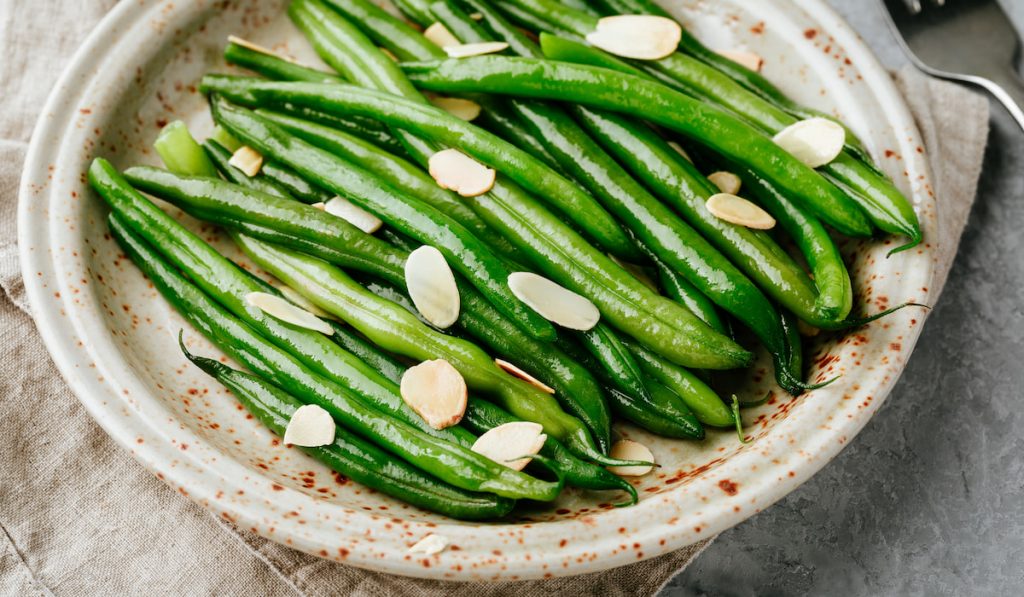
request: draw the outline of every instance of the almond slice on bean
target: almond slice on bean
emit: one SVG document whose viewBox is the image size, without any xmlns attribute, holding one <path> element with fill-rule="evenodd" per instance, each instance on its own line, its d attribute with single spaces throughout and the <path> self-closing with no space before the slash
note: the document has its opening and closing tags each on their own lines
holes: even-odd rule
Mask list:
<svg viewBox="0 0 1024 597">
<path fill-rule="evenodd" d="M 775 219 L 760 207 L 753 203 L 741 197 L 726 193 L 720 193 L 712 196 L 707 200 L 706 207 L 714 216 L 725 221 L 752 229 L 767 230 L 773 228 L 776 223 Z"/>
<path fill-rule="evenodd" d="M 428 534 L 408 550 L 409 553 L 417 553 L 429 556 L 440 553 L 446 549 L 449 543 L 448 539 L 442 535 L 434 534 Z"/>
<path fill-rule="evenodd" d="M 681 145 L 677 142 L 673 141 L 669 141 L 668 144 L 671 147 L 682 157 L 687 161 L 691 163 L 693 161 L 691 157 Z"/>
<path fill-rule="evenodd" d="M 837 123 L 826 118 L 815 117 L 797 122 L 776 134 L 773 138 L 774 142 L 809 167 L 816 168 L 828 164 L 842 152 L 845 144 L 845 129 Z"/>
<path fill-rule="evenodd" d="M 286 285 L 277 287 L 284 298 L 293 303 L 300 308 L 307 311 L 317 317 L 324 319 L 336 319 L 336 317 L 320 308 L 291 287 Z"/>
<path fill-rule="evenodd" d="M 410 252 L 404 267 L 405 279 L 410 298 L 424 319 L 441 329 L 448 328 L 457 321 L 460 313 L 460 296 L 454 275 L 441 252 L 435 247 L 424 245 Z"/>
<path fill-rule="evenodd" d="M 456 424 L 462 419 L 467 405 L 467 388 L 463 377 L 449 362 L 440 359 L 423 362 L 406 370 L 401 379 L 400 386 L 400 393 L 404 401 L 432 427 L 436 429 L 443 429 Z"/>
<path fill-rule="evenodd" d="M 325 212 L 343 219 L 366 233 L 371 234 L 382 228 L 383 223 L 378 217 L 355 204 L 339 196 L 335 196 L 324 204 L 323 208 Z"/>
<path fill-rule="evenodd" d="M 723 50 L 716 52 L 720 55 L 752 71 L 756 72 L 760 72 L 764 63 L 764 58 L 753 52 L 742 50 Z"/>
<path fill-rule="evenodd" d="M 423 35 L 434 44 L 442 48 L 460 45 L 461 43 L 443 24 L 436 22 L 429 26 L 424 30 Z"/>
<path fill-rule="evenodd" d="M 517 421 L 500 425 L 491 429 L 479 437 L 470 449 L 475 452 L 517 471 L 521 470 L 532 460 L 532 456 L 538 453 L 546 440 L 542 425 L 536 423 L 523 421 Z"/>
<path fill-rule="evenodd" d="M 445 46 L 444 49 L 450 58 L 464 58 L 500 52 L 508 48 L 509 44 L 505 42 L 480 42 L 476 43 L 462 44 L 450 46 Z"/>
<path fill-rule="evenodd" d="M 292 63 L 297 64 L 297 62 L 292 58 L 268 48 L 245 39 L 234 35 L 228 35 L 228 42 L 263 54 L 282 59 Z"/>
<path fill-rule="evenodd" d="M 293 413 L 287 425 L 283 440 L 287 444 L 306 447 L 312 447 L 328 445 L 334 442 L 336 430 L 335 422 L 328 412 L 318 405 L 303 405 Z"/>
<path fill-rule="evenodd" d="M 680 42 L 682 33 L 681 26 L 672 19 L 650 15 L 619 15 L 599 19 L 595 30 L 586 36 L 586 40 L 591 44 L 614 55 L 628 58 L 644 60 L 658 60 L 666 57 L 675 52 Z"/>
<path fill-rule="evenodd" d="M 600 319 L 600 312 L 590 300 L 544 277 L 528 272 L 513 272 L 507 280 L 513 294 L 532 309 L 548 320 L 567 328 L 582 331 L 586 331 L 594 327 Z"/>
<path fill-rule="evenodd" d="M 481 106 L 477 103 L 471 100 L 460 98 L 438 96 L 434 96 L 429 99 L 431 104 L 465 121 L 471 121 L 477 118 L 481 112 Z"/>
<path fill-rule="evenodd" d="M 630 440 L 619 440 L 613 444 L 609 452 L 609 457 L 614 459 L 634 461 L 655 462 L 653 454 L 649 448 L 638 442 Z M 653 465 L 634 465 L 630 466 L 611 466 L 606 469 L 619 476 L 642 476 L 648 473 L 653 469 Z"/>
<path fill-rule="evenodd" d="M 326 335 L 333 335 L 333 329 L 328 323 L 320 319 L 308 311 L 300 308 L 282 297 L 262 292 L 253 292 L 246 295 L 247 303 L 259 309 L 263 312 L 275 318 L 290 324 L 322 333 Z"/>
<path fill-rule="evenodd" d="M 456 192 L 463 197 L 474 197 L 487 193 L 492 189 L 496 179 L 496 171 L 455 149 L 445 149 L 434 154 L 429 158 L 428 165 L 429 173 L 442 188 L 448 189 Z"/>
<path fill-rule="evenodd" d="M 237 168 L 251 178 L 258 174 L 263 164 L 263 156 L 251 147 L 244 145 L 235 151 L 229 161 L 229 164 Z"/>
<path fill-rule="evenodd" d="M 734 195 L 738 193 L 741 187 L 741 180 L 736 174 L 724 171 L 719 171 L 706 176 L 721 192 Z"/>
<path fill-rule="evenodd" d="M 554 394 L 555 390 L 515 365 L 507 361 L 500 359 L 495 359 L 495 363 L 502 369 L 511 375 L 527 382 L 541 390 L 549 394 Z"/>
</svg>

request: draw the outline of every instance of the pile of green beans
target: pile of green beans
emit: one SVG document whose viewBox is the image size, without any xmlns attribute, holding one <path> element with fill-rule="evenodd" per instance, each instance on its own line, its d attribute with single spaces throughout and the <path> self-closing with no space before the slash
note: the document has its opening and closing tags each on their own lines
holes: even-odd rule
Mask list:
<svg viewBox="0 0 1024 597">
<path fill-rule="evenodd" d="M 659 61 L 623 60 L 581 41 L 604 15 L 667 13 L 648 0 L 397 0 L 406 22 L 369 0 L 291 0 L 287 13 L 332 72 L 306 67 L 239 42 L 226 45 L 225 60 L 257 76 L 207 74 L 201 81 L 217 131 L 199 144 L 178 121 L 157 142 L 168 170 L 140 165 L 120 172 L 101 157 L 91 163 L 87 180 L 107 205 L 113 238 L 165 299 L 196 329 L 247 372 L 190 352 L 179 331 L 179 347 L 187 360 L 226 387 L 253 417 L 281 437 L 299 406 L 318 405 L 338 424 L 334 443 L 300 449 L 338 473 L 423 509 L 470 521 L 507 517 L 519 500 L 552 502 L 565 487 L 626 492 L 626 506 L 639 500 L 636 486 L 604 467 L 648 464 L 609 457 L 618 419 L 655 435 L 691 441 L 741 427 L 736 396 L 730 405 L 719 396 L 720 371 L 750 367 L 754 340 L 771 355 L 778 385 L 794 395 L 815 387 L 805 382 L 799 322 L 827 331 L 865 324 L 889 312 L 855 319 L 852 281 L 831 232 L 863 239 L 879 232 L 906 236 L 902 251 L 922 241 L 916 213 L 848 131 L 846 149 L 827 165 L 812 170 L 773 142 L 770 135 L 816 113 L 795 103 L 763 77 L 711 51 L 685 30 L 677 51 Z M 403 399 L 402 377 L 411 363 L 443 358 L 461 375 L 469 392 L 458 424 L 436 430 Z M 459 297 L 458 319 L 446 330 L 437 329 L 418 313 L 404 270 L 410 253 L 425 244 L 439 250 L 452 270 Z M 519 299 L 508 284 L 512 272 L 534 272 L 588 299 L 601 315 L 589 331 L 561 328 Z M 518 420 L 538 423 L 546 436 L 539 455 L 521 472 L 471 450 L 479 435 Z M 491 190 L 463 198 L 439 185 L 426 166 L 436 151 L 454 148 L 497 172 Z M 719 190 L 706 176 L 713 171 L 730 171 L 741 179 L 740 192 L 777 220 L 774 231 L 752 230 L 716 217 L 706 204 Z M 289 288 L 280 289 L 218 253 L 141 193 L 146 193 L 224 229 L 248 262 Z M 320 332 L 285 322 L 249 303 L 253 292 L 271 293 L 330 319 Z M 419 31 L 435 23 L 443 24 L 461 43 L 506 42 L 499 54 L 453 59 Z M 372 235 L 318 206 L 338 196 L 384 222 Z M 438 92 L 477 102 L 482 112 L 471 123 L 439 107 Z M 255 175 L 233 165 L 233 152 L 243 145 L 263 158 Z M 515 363 L 540 384 L 507 373 L 497 359 Z"/>
</svg>

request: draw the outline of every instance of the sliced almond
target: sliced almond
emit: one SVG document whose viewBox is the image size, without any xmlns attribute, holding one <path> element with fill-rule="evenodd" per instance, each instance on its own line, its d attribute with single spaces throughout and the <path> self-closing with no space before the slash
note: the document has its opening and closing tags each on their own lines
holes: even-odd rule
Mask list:
<svg viewBox="0 0 1024 597">
<path fill-rule="evenodd" d="M 555 390 L 510 362 L 499 359 L 495 359 L 495 363 L 502 369 L 508 373 L 527 382 L 541 390 L 549 394 L 554 394 Z"/>
<path fill-rule="evenodd" d="M 845 144 L 845 129 L 834 121 L 824 118 L 816 117 L 797 122 L 775 135 L 773 139 L 777 144 L 806 165 L 812 168 L 817 168 L 831 162 L 842 152 Z"/>
<path fill-rule="evenodd" d="M 599 19 L 595 30 L 586 36 L 586 40 L 591 44 L 614 55 L 628 58 L 644 60 L 658 60 L 666 57 L 675 52 L 681 40 L 682 30 L 680 25 L 672 19 L 650 15 L 619 15 Z"/>
<path fill-rule="evenodd" d="M 292 63 L 297 63 L 293 58 L 278 52 L 240 37 L 233 35 L 228 35 L 228 42 L 248 49 L 254 51 L 285 60 Z"/>
<path fill-rule="evenodd" d="M 481 21 L 484 17 L 483 13 L 477 12 L 473 12 L 468 15 L 472 20 L 477 21 Z"/>
<path fill-rule="evenodd" d="M 674 141 L 669 141 L 668 144 L 671 147 L 681 156 L 687 161 L 692 163 L 692 158 L 680 144 Z"/>
<path fill-rule="evenodd" d="M 706 207 L 714 216 L 725 221 L 752 229 L 767 230 L 773 228 L 776 223 L 775 219 L 760 207 L 744 198 L 725 193 L 720 193 L 711 196 L 706 203 Z"/>
<path fill-rule="evenodd" d="M 328 412 L 318 405 L 304 405 L 295 410 L 289 421 L 283 438 L 285 443 L 305 447 L 312 447 L 328 445 L 334 442 L 336 430 L 335 422 Z"/>
<path fill-rule="evenodd" d="M 358 228 L 364 232 L 371 234 L 380 229 L 383 223 L 378 217 L 349 201 L 339 196 L 335 196 L 324 204 L 323 210 L 330 214 L 341 218 Z"/>
<path fill-rule="evenodd" d="M 417 553 L 425 555 L 434 555 L 440 553 L 446 549 L 450 541 L 445 536 L 434 534 L 429 534 L 407 550 L 410 553 Z"/>
<path fill-rule="evenodd" d="M 460 296 L 453 273 L 441 252 L 434 247 L 425 245 L 418 248 L 408 255 L 404 270 L 407 288 L 410 297 L 419 313 L 430 323 L 442 329 L 448 328 L 457 321 L 460 313 Z"/>
<path fill-rule="evenodd" d="M 738 193 L 741 187 L 741 180 L 736 174 L 724 171 L 719 171 L 706 176 L 721 192 L 734 195 Z"/>
<path fill-rule="evenodd" d="M 594 327 L 600 319 L 600 312 L 590 300 L 544 277 L 528 272 L 513 272 L 507 280 L 513 294 L 532 309 L 548 320 L 570 329 L 586 331 Z"/>
<path fill-rule="evenodd" d="M 434 96 L 429 99 L 433 105 L 465 121 L 471 121 L 477 118 L 481 112 L 481 106 L 477 103 L 473 101 L 461 98 Z"/>
<path fill-rule="evenodd" d="M 246 295 L 247 303 L 259 309 L 270 316 L 290 324 L 322 333 L 326 335 L 332 335 L 334 330 L 331 326 L 308 311 L 301 309 L 284 298 L 272 294 L 261 292 L 253 292 Z"/>
<path fill-rule="evenodd" d="M 724 50 L 717 53 L 748 69 L 756 72 L 760 72 L 764 63 L 764 58 L 753 52 L 742 50 Z"/>
<path fill-rule="evenodd" d="M 541 425 L 533 422 L 518 421 L 500 425 L 491 429 L 479 437 L 470 449 L 514 470 L 521 470 L 532 460 L 532 456 L 538 453 L 546 441 L 546 436 Z"/>
<path fill-rule="evenodd" d="M 293 303 L 300 308 L 305 310 L 319 318 L 328 319 L 337 319 L 332 315 L 325 311 L 310 301 L 304 296 L 289 286 L 283 285 L 277 287 L 279 292 L 289 301 Z"/>
<path fill-rule="evenodd" d="M 460 45 L 461 43 L 443 24 L 436 22 L 429 26 L 424 30 L 423 35 L 434 44 L 442 48 Z"/>
<path fill-rule="evenodd" d="M 475 197 L 488 192 L 492 189 L 496 179 L 496 171 L 455 149 L 445 149 L 434 154 L 429 158 L 428 165 L 429 173 L 442 188 L 448 189 L 456 192 L 463 197 Z"/>
<path fill-rule="evenodd" d="M 239 169 L 249 177 L 255 177 L 259 172 L 263 163 L 263 156 L 251 147 L 244 145 L 235 151 L 229 161 L 229 164 Z"/>
<path fill-rule="evenodd" d="M 400 393 L 404 401 L 432 427 L 436 429 L 443 429 L 456 424 L 461 420 L 467 406 L 467 387 L 461 374 L 447 361 L 438 359 L 424 362 L 406 370 L 401 379 L 400 386 Z"/>
<path fill-rule="evenodd" d="M 326 210 L 326 204 L 323 202 L 319 202 L 311 204 L 310 203 L 310 208 L 311 207 L 324 211 Z"/>
<path fill-rule="evenodd" d="M 481 42 L 477 43 L 463 44 L 449 46 L 443 48 L 450 58 L 464 58 L 494 53 L 503 51 L 509 47 L 509 44 L 505 42 Z"/>
<path fill-rule="evenodd" d="M 609 452 L 609 457 L 615 459 L 633 461 L 655 462 L 654 457 L 650 449 L 644 445 L 635 441 L 629 440 L 619 440 L 613 444 Z M 653 465 L 613 466 L 607 467 L 607 470 L 619 476 L 642 476 L 650 472 L 653 468 Z"/>
</svg>

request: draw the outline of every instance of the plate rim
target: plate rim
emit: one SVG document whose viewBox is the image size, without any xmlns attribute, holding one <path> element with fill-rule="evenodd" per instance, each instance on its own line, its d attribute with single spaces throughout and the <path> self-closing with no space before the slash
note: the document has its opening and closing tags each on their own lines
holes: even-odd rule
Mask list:
<svg viewBox="0 0 1024 597">
<path fill-rule="evenodd" d="M 18 219 L 19 258 L 30 309 L 45 346 L 65 381 L 90 414 L 110 436 L 152 472 L 176 489 L 183 489 L 182 473 L 160 465 L 168 448 L 152 442 L 134 445 L 132 430 L 119 425 L 103 402 L 111 397 L 110 381 L 98 382 L 75 370 L 84 350 L 71 341 L 75 331 L 55 323 L 63 321 L 58 302 L 53 302 L 47 276 L 26 275 L 31 272 L 50 272 L 53 258 L 36 248 L 47 246 L 50 239 L 50 221 L 29 208 L 32 195 L 47 184 L 49 156 L 62 152 L 62 147 L 48 148 L 43 141 L 65 128 L 73 108 L 86 91 L 85 86 L 76 87 L 71 83 L 112 49 L 103 47 L 109 35 L 122 26 L 136 23 L 161 0 L 138 2 L 121 2 L 103 19 L 75 53 L 47 99 L 33 132 L 19 186 Z M 514 574 L 519 578 L 540 578 L 547 572 L 559 577 L 603 570 L 638 561 L 632 551 L 566 568 L 555 566 L 567 558 L 575 558 L 596 548 L 590 544 L 558 552 L 557 558 L 545 559 L 539 555 L 528 563 L 518 562 L 513 570 L 503 571 L 481 557 L 482 569 L 456 578 L 446 576 L 444 567 L 423 568 L 415 562 L 411 565 L 399 557 L 379 559 L 345 558 L 344 563 L 389 573 L 449 580 L 486 580 L 495 575 L 505 581 Z M 857 60 L 858 68 L 874 96 L 886 100 L 885 117 L 910 132 L 918 143 L 921 137 L 903 98 L 873 53 L 837 13 L 822 0 L 788 0 L 834 37 L 842 48 Z M 660 555 L 716 534 L 754 514 L 746 511 L 735 516 L 722 511 L 705 526 L 703 537 L 693 538 L 690 533 L 673 533 L 663 524 L 649 524 L 629 538 L 645 542 L 644 559 Z M 762 509 L 791 492 L 833 459 L 845 444 L 834 442 L 836 432 L 808 434 L 809 443 L 817 439 L 816 464 L 802 466 L 792 479 L 771 483 L 762 474 L 762 487 L 752 486 L 750 490 L 769 499 L 758 503 Z M 897 374 L 876 385 L 879 391 L 874 405 L 842 430 L 851 439 L 868 422 L 896 382 Z M 234 502 L 230 514 L 243 529 L 261 519 L 259 505 L 246 508 Z M 208 510 L 215 510 L 208 495 L 191 488 L 186 495 Z M 924 325 L 919 325 L 909 330 L 904 357 L 908 357 Z M 300 540 L 291 545 L 315 555 L 323 545 Z M 933 180 L 925 159 L 914 156 L 926 181 Z M 541 523 L 548 526 L 581 524 L 575 520 Z M 56 116 L 62 108 L 69 114 L 66 120 Z M 175 453 L 176 458 L 195 458 L 199 456 Z M 925 277 L 929 280 L 935 271 L 931 266 Z M 926 260 L 933 265 L 934 249 Z M 160 435 L 158 426 L 150 426 L 155 435 Z M 655 539 L 671 538 L 660 546 Z M 223 476 L 224 483 L 232 482 L 230 476 Z M 932 299 L 930 287 L 924 300 Z M 270 536 L 273 540 L 281 542 L 281 536 Z M 736 454 L 749 459 L 750 454 Z"/>
</svg>

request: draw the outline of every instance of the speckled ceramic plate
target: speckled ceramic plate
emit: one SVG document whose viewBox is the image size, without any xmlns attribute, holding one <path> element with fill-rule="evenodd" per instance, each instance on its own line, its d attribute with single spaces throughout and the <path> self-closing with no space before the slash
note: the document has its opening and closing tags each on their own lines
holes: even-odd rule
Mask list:
<svg viewBox="0 0 1024 597">
<path fill-rule="evenodd" d="M 204 71 L 225 69 L 219 56 L 227 34 L 235 33 L 313 61 L 309 50 L 284 17 L 282 1 L 176 2 L 133 0 L 120 3 L 93 33 L 51 95 L 35 132 L 20 195 L 19 238 L 25 281 L 38 326 L 62 374 L 100 425 L 155 474 L 186 496 L 238 526 L 312 554 L 390 573 L 461 580 L 535 578 L 591 572 L 645 559 L 709 537 L 768 507 L 824 466 L 870 419 L 900 374 L 922 327 L 924 312 L 911 308 L 841 338 L 821 339 L 808 356 L 815 380 L 842 374 L 838 383 L 794 399 L 776 392 L 768 403 L 744 413 L 752 441 L 742 446 L 733 433 L 712 433 L 705 443 L 665 441 L 624 426 L 618 430 L 651 446 L 662 468 L 636 482 L 643 499 L 636 507 L 617 509 L 608 503 L 621 497 L 571 490 L 552 508 L 520 510 L 513 521 L 483 526 L 459 523 L 415 509 L 337 477 L 299 451 L 284 448 L 215 383 L 188 364 L 176 349 L 174 335 L 184 326 L 189 344 L 202 355 L 218 352 L 185 325 L 119 250 L 106 231 L 103 203 L 87 189 L 84 172 L 92 156 L 105 155 L 119 167 L 156 162 L 149 145 L 167 119 L 182 118 L 204 135 L 210 127 L 203 100 L 194 87 Z M 702 1 L 674 0 L 673 9 L 715 48 L 750 48 L 766 58 L 765 73 L 799 100 L 839 115 L 859 134 L 916 205 L 929 238 L 937 228 L 927 169 L 915 126 L 889 78 L 860 40 L 821 0 Z M 843 248 L 851 261 L 858 303 L 874 310 L 908 300 L 928 303 L 933 257 L 929 247 L 885 259 L 890 243 L 850 243 Z M 429 558 L 408 555 L 407 549 L 427 533 L 440 533 L 451 539 L 451 549 Z M 747 392 L 753 397 L 769 389 L 763 368 Z M 181 218 L 233 256 L 214 231 Z"/>
</svg>

